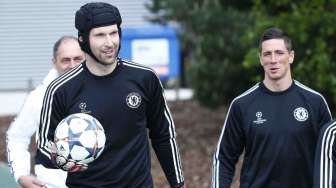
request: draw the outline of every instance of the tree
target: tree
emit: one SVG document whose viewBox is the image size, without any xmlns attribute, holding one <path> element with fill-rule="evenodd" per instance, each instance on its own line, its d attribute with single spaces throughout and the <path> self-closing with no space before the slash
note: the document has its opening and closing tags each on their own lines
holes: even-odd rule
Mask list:
<svg viewBox="0 0 336 188">
<path fill-rule="evenodd" d="M 287 31 L 293 40 L 295 53 L 295 58 L 292 69 L 297 80 L 319 91 L 324 95 L 331 106 L 335 110 L 336 98 L 336 32 L 334 10 L 336 10 L 336 0 L 303 0 L 299 1 L 281 0 L 230 1 L 226 0 L 152 0 L 152 4 L 148 6 L 155 16 L 152 21 L 165 24 L 178 23 L 181 35 L 182 47 L 186 55 L 185 60 L 188 65 L 190 82 L 195 91 L 196 98 L 203 104 L 213 107 L 223 104 L 227 104 L 232 98 L 250 86 L 251 82 L 260 81 L 263 76 L 258 57 L 257 41 L 260 35 L 266 28 L 273 26 L 279 27 Z"/>
<path fill-rule="evenodd" d="M 247 85 L 249 77 L 244 73 L 242 64 L 244 56 L 249 46 L 241 42 L 241 37 L 250 24 L 249 14 L 247 10 L 253 5 L 250 1 L 204 0 L 152 0 L 148 7 L 155 15 L 151 20 L 158 23 L 165 24 L 178 23 L 182 45 L 182 49 L 185 55 L 185 61 L 187 65 L 188 80 L 195 92 L 195 96 L 200 102 L 200 103 L 209 107 L 216 107 L 228 103 L 233 97 L 242 92 L 243 88 Z"/>
<path fill-rule="evenodd" d="M 294 73 L 294 77 L 301 82 L 323 93 L 332 108 L 335 109 L 336 95 L 336 32 L 336 27 L 334 26 L 336 19 L 334 12 L 336 9 L 336 0 L 304 0 L 298 1 L 280 0 L 270 0 L 266 1 L 256 0 L 252 10 L 253 17 L 256 21 L 254 25 L 245 33 L 244 41 L 249 44 L 255 44 L 262 31 L 268 27 L 275 26 L 283 29 L 288 32 L 294 42 L 295 58 L 292 69 Z M 244 67 L 251 73 L 255 68 L 260 66 L 257 56 L 257 48 L 252 48 L 245 54 Z M 260 77 L 254 77 L 254 79 L 260 79 Z"/>
</svg>

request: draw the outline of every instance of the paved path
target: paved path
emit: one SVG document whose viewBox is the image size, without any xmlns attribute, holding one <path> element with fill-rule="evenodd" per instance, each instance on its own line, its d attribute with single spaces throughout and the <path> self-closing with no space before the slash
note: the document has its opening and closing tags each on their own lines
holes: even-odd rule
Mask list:
<svg viewBox="0 0 336 188">
<path fill-rule="evenodd" d="M 0 187 L 3 188 L 19 188 L 20 186 L 15 182 L 14 178 L 10 175 L 8 165 L 2 162 L 0 162 Z"/>
</svg>

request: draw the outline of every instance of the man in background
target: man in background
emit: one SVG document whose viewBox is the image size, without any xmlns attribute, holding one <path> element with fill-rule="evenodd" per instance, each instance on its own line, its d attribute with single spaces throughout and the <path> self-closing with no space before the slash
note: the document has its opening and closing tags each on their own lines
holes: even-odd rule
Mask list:
<svg viewBox="0 0 336 188">
<path fill-rule="evenodd" d="M 24 188 L 52 187 L 56 187 L 60 188 L 65 187 L 66 172 L 56 169 L 48 169 L 40 165 L 35 165 L 35 173 L 37 176 L 31 174 L 30 165 L 31 157 L 28 148 L 32 136 L 37 130 L 40 120 L 40 116 L 43 99 L 46 89 L 50 82 L 51 82 L 60 75 L 75 67 L 84 60 L 84 54 L 81 50 L 77 38 L 70 36 L 63 36 L 55 42 L 53 49 L 53 67 L 49 72 L 40 85 L 34 90 L 30 92 L 19 114 L 11 124 L 7 132 L 7 148 L 8 160 L 11 171 L 16 181 Z"/>
<path fill-rule="evenodd" d="M 233 100 L 229 107 L 222 131 L 214 157 L 213 166 L 213 175 L 212 188 L 229 188 L 235 171 L 235 165 L 241 153 L 245 150 L 244 160 L 241 172 L 240 183 L 240 188 L 309 188 L 313 186 L 314 155 L 319 131 L 323 125 L 331 120 L 331 113 L 323 95 L 292 79 L 291 66 L 294 60 L 294 52 L 291 41 L 287 33 L 278 28 L 268 28 L 262 35 L 259 42 L 259 59 L 264 71 L 264 80 L 260 82 Z"/>
</svg>

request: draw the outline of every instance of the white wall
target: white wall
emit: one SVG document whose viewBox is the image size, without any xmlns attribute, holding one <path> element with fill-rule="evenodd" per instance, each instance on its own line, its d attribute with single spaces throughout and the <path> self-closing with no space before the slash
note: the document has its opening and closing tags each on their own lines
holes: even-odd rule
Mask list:
<svg viewBox="0 0 336 188">
<path fill-rule="evenodd" d="M 29 86 L 30 79 L 32 86 L 37 86 L 51 67 L 52 49 L 54 43 L 61 35 L 71 35 L 78 36 L 74 26 L 74 16 L 76 11 L 81 6 L 87 2 L 92 2 L 92 0 L 0 0 L 0 91 L 17 90 L 26 90 Z M 122 27 L 125 27 L 149 24 L 144 17 L 151 15 L 143 4 L 151 2 L 148 0 L 111 0 L 106 1 L 118 7 L 121 13 L 123 21 Z"/>
</svg>

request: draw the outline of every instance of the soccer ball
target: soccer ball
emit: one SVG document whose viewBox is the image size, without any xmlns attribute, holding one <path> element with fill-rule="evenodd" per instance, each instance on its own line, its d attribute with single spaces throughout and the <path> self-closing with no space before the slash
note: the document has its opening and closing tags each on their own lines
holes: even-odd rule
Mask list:
<svg viewBox="0 0 336 188">
<path fill-rule="evenodd" d="M 96 159 L 100 156 L 104 149 L 106 138 L 103 127 L 98 120 L 90 115 L 82 113 L 77 113 L 70 115 L 61 121 L 58 125 L 55 131 L 54 138 L 54 142 L 56 146 L 56 163 L 64 170 L 68 170 L 72 168 L 74 164 L 82 164 L 86 165 L 90 163 Z"/>
</svg>

